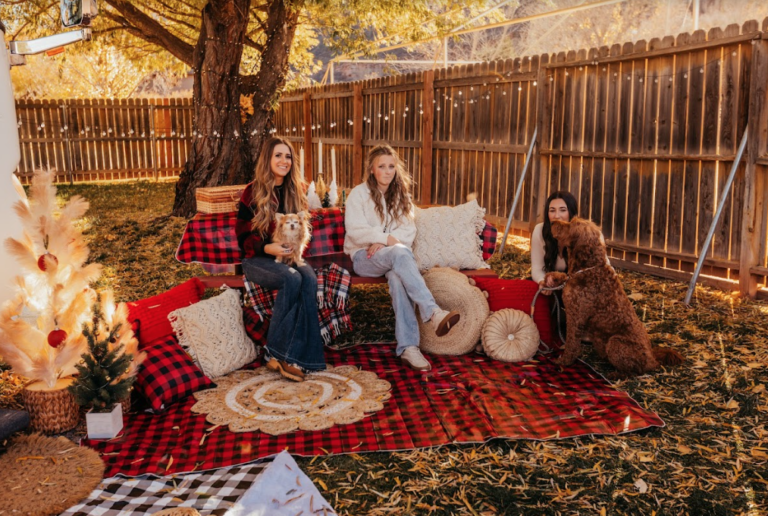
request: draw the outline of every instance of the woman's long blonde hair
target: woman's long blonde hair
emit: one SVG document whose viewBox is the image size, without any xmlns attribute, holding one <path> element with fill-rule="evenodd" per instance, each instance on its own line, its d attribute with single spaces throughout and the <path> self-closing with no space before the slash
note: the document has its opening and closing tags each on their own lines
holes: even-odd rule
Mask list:
<svg viewBox="0 0 768 516">
<path fill-rule="evenodd" d="M 308 209 L 308 200 L 306 194 L 306 183 L 296 167 L 296 155 L 290 141 L 281 137 L 272 137 L 263 144 L 254 171 L 251 206 L 255 214 L 252 220 L 252 229 L 260 234 L 265 235 L 276 213 L 278 206 L 274 198 L 275 179 L 271 169 L 271 161 L 274 150 L 277 145 L 286 145 L 289 149 L 291 156 L 291 168 L 283 183 L 284 193 L 284 206 L 286 213 L 297 213 Z"/>
<path fill-rule="evenodd" d="M 381 221 L 385 223 L 385 214 L 382 209 L 381 204 L 382 195 L 378 188 L 378 184 L 373 172 L 373 167 L 377 158 L 381 156 L 391 156 L 395 159 L 396 167 L 396 173 L 384 196 L 387 211 L 394 221 L 400 221 L 404 217 L 410 219 L 413 215 L 413 208 L 411 197 L 412 180 L 406 171 L 403 163 L 396 151 L 390 145 L 384 144 L 375 147 L 368 153 L 366 168 L 368 175 L 366 181 L 371 193 L 371 197 L 375 204 L 375 209 Z"/>
</svg>

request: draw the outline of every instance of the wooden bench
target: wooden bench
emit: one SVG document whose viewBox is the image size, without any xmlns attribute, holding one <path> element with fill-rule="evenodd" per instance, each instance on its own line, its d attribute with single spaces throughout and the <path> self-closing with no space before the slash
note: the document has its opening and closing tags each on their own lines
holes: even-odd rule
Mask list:
<svg viewBox="0 0 768 516">
<path fill-rule="evenodd" d="M 226 286 L 233 288 L 243 288 L 243 279 L 242 274 L 238 274 L 230 275 L 210 275 L 198 277 L 206 288 L 219 288 Z M 364 277 L 356 275 L 350 270 L 351 280 L 351 285 L 382 284 L 387 283 L 386 277 Z M 496 278 L 497 274 L 491 269 L 478 269 L 476 270 L 461 270 L 461 272 L 471 278 L 478 277 L 487 277 Z"/>
<path fill-rule="evenodd" d="M 199 263 L 208 269 L 226 268 L 231 273 L 222 275 L 219 270 L 211 275 L 198 277 L 207 288 L 219 288 L 225 285 L 234 288 L 243 288 L 242 271 L 240 267 L 241 254 L 234 229 L 236 212 L 213 214 L 199 214 L 188 222 L 176 253 L 177 260 L 183 263 Z M 371 278 L 354 275 L 350 258 L 343 252 L 344 230 L 343 208 L 328 208 L 312 212 L 313 238 L 303 258 L 312 266 L 317 268 L 328 263 L 336 263 L 350 272 L 352 285 L 387 283 L 386 277 Z M 486 261 L 491 257 L 495 249 L 497 231 L 491 224 L 487 223 L 481 235 L 483 257 Z M 489 269 L 460 271 L 470 277 L 496 277 L 496 273 Z"/>
</svg>

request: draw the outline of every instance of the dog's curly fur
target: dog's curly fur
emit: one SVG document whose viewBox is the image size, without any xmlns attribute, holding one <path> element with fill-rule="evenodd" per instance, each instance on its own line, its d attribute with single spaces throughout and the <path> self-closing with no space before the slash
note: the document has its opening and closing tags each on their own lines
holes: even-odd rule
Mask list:
<svg viewBox="0 0 768 516">
<path fill-rule="evenodd" d="M 556 286 L 565 283 L 562 296 L 567 316 L 567 335 L 563 354 L 557 362 L 564 366 L 572 364 L 581 353 L 581 340 L 590 338 L 598 355 L 606 359 L 617 369 L 619 377 L 643 374 L 656 369 L 660 364 L 677 365 L 684 359 L 676 352 L 667 348 L 652 348 L 647 332 L 626 295 L 617 274 L 606 260 L 606 248 L 601 239 L 601 230 L 591 221 L 575 217 L 569 222 L 552 222 L 552 232 L 560 247 L 568 249 L 568 273 L 548 273 L 545 280 L 548 286 Z"/>
</svg>

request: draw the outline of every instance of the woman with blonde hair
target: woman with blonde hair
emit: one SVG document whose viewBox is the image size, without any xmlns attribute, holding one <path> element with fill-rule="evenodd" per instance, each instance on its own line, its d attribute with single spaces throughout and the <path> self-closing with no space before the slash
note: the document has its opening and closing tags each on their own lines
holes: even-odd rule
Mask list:
<svg viewBox="0 0 768 516">
<path fill-rule="evenodd" d="M 345 217 L 346 232 L 344 250 L 352 259 L 355 273 L 365 277 L 375 277 L 386 276 L 395 313 L 397 347 L 396 352 L 407 366 L 418 371 L 428 371 L 432 367 L 419 350 L 419 329 L 414 307 L 418 306 L 423 322 L 431 321 L 438 336 L 444 336 L 459 320 L 459 313 L 446 311 L 440 308 L 426 285 L 420 273 L 411 249 L 416 233 L 413 204 L 411 198 L 411 180 L 395 150 L 388 145 L 380 145 L 373 148 L 368 155 L 366 168 L 367 180 L 353 189 L 347 198 Z"/>
<path fill-rule="evenodd" d="M 270 241 L 275 225 L 275 213 L 297 213 L 308 210 L 305 182 L 293 162 L 294 151 L 290 141 L 275 136 L 264 143 L 255 168 L 254 179 L 244 190 L 238 205 L 236 231 L 239 245 L 244 255 L 242 266 L 248 280 L 266 289 L 278 291 L 267 335 L 266 353 L 267 367 L 294 381 L 303 381 L 305 372 L 325 370 L 324 350 L 319 326 L 317 300 L 317 277 L 309 265 L 299 266 L 276 262 L 275 257 L 290 256 L 294 249 Z"/>
</svg>

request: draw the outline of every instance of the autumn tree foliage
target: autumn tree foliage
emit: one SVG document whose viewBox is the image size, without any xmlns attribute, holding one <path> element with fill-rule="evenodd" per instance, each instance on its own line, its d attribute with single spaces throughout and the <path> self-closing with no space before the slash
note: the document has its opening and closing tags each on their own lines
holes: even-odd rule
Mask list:
<svg viewBox="0 0 768 516">
<path fill-rule="evenodd" d="M 309 51 L 320 37 L 336 53 L 367 52 L 386 35 L 386 44 L 421 39 L 428 35 L 445 33 L 488 4 L 481 0 L 461 2 L 457 0 L 414 1 L 390 0 L 103 0 L 99 2 L 100 14 L 94 26 L 94 40 L 116 45 L 140 59 L 161 56 L 186 66 L 194 72 L 194 130 L 189 158 L 177 184 L 173 215 L 190 216 L 195 212 L 194 190 L 199 187 L 248 182 L 263 141 L 272 129 L 272 117 L 282 92 L 292 78 L 296 84 L 318 65 Z M 45 0 L 31 0 L 0 7 L 0 14 L 9 26 L 12 39 L 58 31 L 56 2 Z M 248 97 L 254 108 L 247 116 L 240 109 L 241 97 Z M 129 41 L 117 41 L 118 35 L 130 35 Z"/>
</svg>

